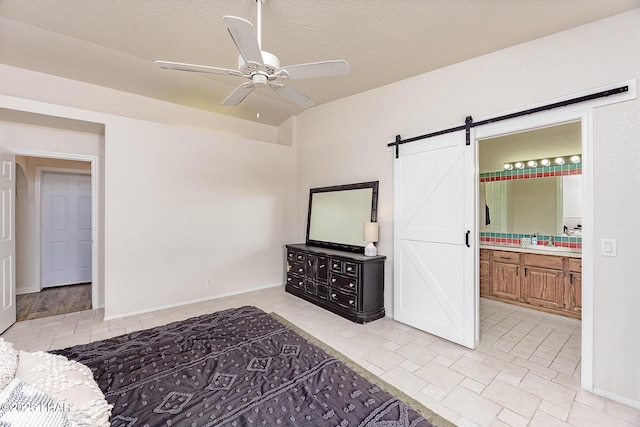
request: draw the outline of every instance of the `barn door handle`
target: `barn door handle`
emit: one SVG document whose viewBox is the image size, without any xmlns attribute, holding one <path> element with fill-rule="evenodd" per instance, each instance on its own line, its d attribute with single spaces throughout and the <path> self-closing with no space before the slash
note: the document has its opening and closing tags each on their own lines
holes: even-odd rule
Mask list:
<svg viewBox="0 0 640 427">
<path fill-rule="evenodd" d="M 465 242 L 467 247 L 470 247 L 469 236 L 470 238 L 470 230 L 467 230 L 465 236 Z"/>
</svg>

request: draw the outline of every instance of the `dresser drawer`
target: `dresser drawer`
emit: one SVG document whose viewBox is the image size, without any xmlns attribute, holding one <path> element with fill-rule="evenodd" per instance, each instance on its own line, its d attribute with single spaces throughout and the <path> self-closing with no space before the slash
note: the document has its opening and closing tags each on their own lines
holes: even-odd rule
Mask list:
<svg viewBox="0 0 640 427">
<path fill-rule="evenodd" d="M 304 289 L 304 280 L 302 277 L 294 275 L 288 272 L 287 277 L 287 284 L 290 285 L 295 288 L 300 290 Z"/>
<path fill-rule="evenodd" d="M 346 292 L 355 293 L 357 288 L 357 282 L 356 278 L 335 274 L 332 272 L 330 276 L 330 284 L 332 288 L 337 288 Z"/>
<path fill-rule="evenodd" d="M 331 262 L 331 266 L 330 270 L 333 272 L 342 273 L 343 261 L 339 259 L 332 259 Z"/>
<path fill-rule="evenodd" d="M 351 309 L 356 309 L 356 299 L 355 295 L 341 292 L 337 290 L 331 289 L 330 301 L 344 307 Z"/>
<path fill-rule="evenodd" d="M 500 251 L 493 251 L 493 260 L 496 262 L 506 263 L 519 264 L 520 262 L 520 254 L 516 252 Z"/>
<path fill-rule="evenodd" d="M 290 274 L 300 275 L 301 276 L 305 274 L 305 264 L 302 262 L 289 262 L 288 260 L 287 265 L 287 273 Z"/>
<path fill-rule="evenodd" d="M 343 262 L 344 271 L 343 272 L 348 275 L 355 276 L 357 276 L 357 271 L 358 271 L 356 263 L 346 262 L 347 261 Z"/>
</svg>

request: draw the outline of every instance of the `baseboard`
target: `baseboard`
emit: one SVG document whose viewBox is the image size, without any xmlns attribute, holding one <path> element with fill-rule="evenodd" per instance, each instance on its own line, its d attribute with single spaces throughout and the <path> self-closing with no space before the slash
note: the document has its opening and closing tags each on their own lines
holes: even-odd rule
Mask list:
<svg viewBox="0 0 640 427">
<path fill-rule="evenodd" d="M 274 284 L 251 288 L 236 292 L 232 292 L 190 300 L 159 306 L 149 308 L 110 316 L 105 316 L 104 321 L 112 320 L 131 316 L 143 314 L 155 311 L 173 308 L 191 304 L 213 300 L 242 294 L 250 292 L 283 286 L 282 282 L 277 284 Z"/>
<path fill-rule="evenodd" d="M 600 388 L 594 387 L 592 392 L 595 394 L 617 402 L 631 407 L 640 410 L 640 401 L 638 401 L 624 397 Z"/>
<path fill-rule="evenodd" d="M 19 295 L 31 293 L 39 292 L 42 290 L 37 286 L 33 286 L 29 287 L 16 287 L 16 295 Z"/>
</svg>

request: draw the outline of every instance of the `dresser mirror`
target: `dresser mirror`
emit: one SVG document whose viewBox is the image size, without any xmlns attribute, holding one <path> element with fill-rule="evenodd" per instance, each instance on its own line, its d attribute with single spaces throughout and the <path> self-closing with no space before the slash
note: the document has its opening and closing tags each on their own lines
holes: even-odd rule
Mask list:
<svg viewBox="0 0 640 427">
<path fill-rule="evenodd" d="M 367 242 L 363 241 L 363 223 L 368 222 L 376 222 L 377 216 L 378 181 L 310 189 L 306 241 L 308 245 L 362 253 Z"/>
</svg>

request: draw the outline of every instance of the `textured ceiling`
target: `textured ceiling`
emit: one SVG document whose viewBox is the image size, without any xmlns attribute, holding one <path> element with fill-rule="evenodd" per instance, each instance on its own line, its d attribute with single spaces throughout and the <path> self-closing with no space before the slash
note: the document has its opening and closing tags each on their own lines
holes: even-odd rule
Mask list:
<svg viewBox="0 0 640 427">
<path fill-rule="evenodd" d="M 163 70 L 152 62 L 159 59 L 236 69 L 238 54 L 222 20 L 223 15 L 235 15 L 256 23 L 256 0 L 0 0 L 0 63 L 95 84 L 249 120 L 275 125 L 303 110 L 267 90 L 252 94 L 238 108 L 219 105 L 244 79 Z M 639 0 L 322 0 L 266 0 L 263 6 L 262 49 L 278 55 L 282 66 L 331 59 L 346 59 L 352 70 L 348 76 L 291 81 L 292 85 L 321 104 L 570 28 L 640 7 Z M 260 118 L 256 118 L 259 98 Z"/>
</svg>

